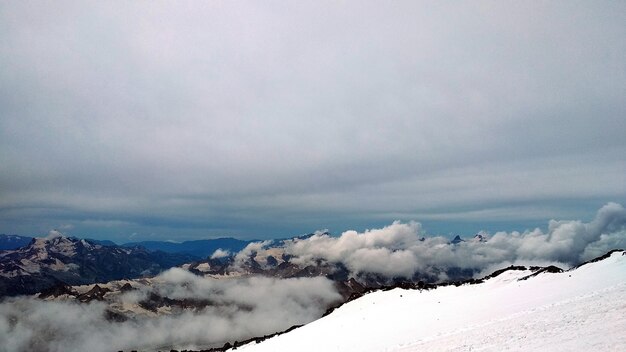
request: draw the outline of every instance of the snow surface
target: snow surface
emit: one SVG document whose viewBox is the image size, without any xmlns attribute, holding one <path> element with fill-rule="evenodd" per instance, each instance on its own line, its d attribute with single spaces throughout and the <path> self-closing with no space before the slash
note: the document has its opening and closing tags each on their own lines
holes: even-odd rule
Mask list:
<svg viewBox="0 0 626 352">
<path fill-rule="evenodd" d="M 340 351 L 344 352 L 389 351 L 497 351 L 510 350 L 575 351 L 579 350 L 600 351 L 626 351 L 626 254 L 617 252 L 605 260 L 588 264 L 569 272 L 541 274 L 523 281 L 516 280 L 528 275 L 531 271 L 508 271 L 482 284 L 442 287 L 428 291 L 396 289 L 371 293 L 344 305 L 329 315 L 300 328 L 257 344 L 251 344 L 238 348 L 238 351 L 252 352 L 267 351 Z"/>
</svg>

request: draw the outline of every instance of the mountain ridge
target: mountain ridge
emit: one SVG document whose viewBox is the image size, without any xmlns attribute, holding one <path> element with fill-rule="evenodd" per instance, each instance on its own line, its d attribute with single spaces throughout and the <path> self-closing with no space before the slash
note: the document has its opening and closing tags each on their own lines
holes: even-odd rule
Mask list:
<svg viewBox="0 0 626 352">
<path fill-rule="evenodd" d="M 25 236 L 13 235 L 0 234 L 0 251 L 5 250 L 11 250 L 19 248 L 29 244 L 32 239 L 32 237 Z"/>
<path fill-rule="evenodd" d="M 193 255 L 200 258 L 204 258 L 213 254 L 216 250 L 220 249 L 231 252 L 238 252 L 251 242 L 256 242 L 253 240 L 241 240 L 230 237 L 222 237 L 224 238 L 209 239 L 193 240 L 180 242 L 158 241 L 145 241 L 124 243 L 120 246 L 128 248 L 140 246 L 150 250 L 159 250 L 168 253 L 180 253 Z"/>
<path fill-rule="evenodd" d="M 116 246 L 107 246 L 88 240 L 62 236 L 50 238 L 33 238 L 28 245 L 12 250 L 0 251 L 0 297 L 36 293 L 59 284 L 75 285 L 110 281 L 115 279 L 132 278 L 155 275 L 168 268 L 198 259 L 194 256 L 151 251 L 141 247 L 127 248 Z"/>
</svg>

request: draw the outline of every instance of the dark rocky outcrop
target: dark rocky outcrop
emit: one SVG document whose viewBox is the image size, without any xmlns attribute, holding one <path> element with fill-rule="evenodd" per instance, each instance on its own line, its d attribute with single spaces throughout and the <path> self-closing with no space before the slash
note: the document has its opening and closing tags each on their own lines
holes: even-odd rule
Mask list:
<svg viewBox="0 0 626 352">
<path fill-rule="evenodd" d="M 82 302 L 86 303 L 95 300 L 101 301 L 104 300 L 104 295 L 109 292 L 111 292 L 111 290 L 107 288 L 100 287 L 100 286 L 96 284 L 93 288 L 86 292 L 77 296 L 77 299 Z"/>
<path fill-rule="evenodd" d="M 128 319 L 125 315 L 118 312 L 112 311 L 114 310 L 106 309 L 104 315 L 105 315 L 105 319 L 112 322 L 124 322 L 128 320 Z"/>
<path fill-rule="evenodd" d="M 458 244 L 462 242 L 466 242 L 458 235 L 456 235 L 450 242 L 450 244 Z"/>
<path fill-rule="evenodd" d="M 135 288 L 129 283 L 125 283 L 120 289 L 121 292 L 127 292 L 135 290 Z"/>
<path fill-rule="evenodd" d="M 46 289 L 41 292 L 37 297 L 41 299 L 45 299 L 51 297 L 55 298 L 64 295 L 77 296 L 78 294 L 72 287 L 62 282 L 58 282 L 57 284 Z"/>
<path fill-rule="evenodd" d="M 626 252 L 624 249 L 614 249 L 601 256 L 598 257 L 584 262 L 569 269 L 569 271 L 574 270 L 585 265 L 596 262 L 606 259 L 612 255 L 614 253 L 618 252 L 622 252 L 623 256 Z"/>
<path fill-rule="evenodd" d="M 528 268 L 524 266 L 517 266 L 511 265 L 509 267 L 497 270 L 483 278 L 485 280 L 492 278 L 494 278 L 504 273 L 505 272 L 513 270 L 528 270 Z M 533 269 L 531 266 L 531 270 Z"/>
<path fill-rule="evenodd" d="M 137 303 L 139 306 L 145 309 L 156 313 L 160 307 L 172 307 L 184 310 L 199 310 L 214 304 L 210 299 L 193 299 L 189 298 L 183 299 L 173 299 L 166 297 L 164 297 L 154 292 L 150 292 L 146 298 Z M 252 308 L 243 306 L 239 309 L 247 310 Z"/>
<path fill-rule="evenodd" d="M 540 269 L 529 275 L 519 279 L 517 280 L 521 281 L 526 280 L 532 277 L 534 277 L 540 274 L 545 273 L 560 273 L 564 270 L 555 266 L 549 266 Z"/>
</svg>

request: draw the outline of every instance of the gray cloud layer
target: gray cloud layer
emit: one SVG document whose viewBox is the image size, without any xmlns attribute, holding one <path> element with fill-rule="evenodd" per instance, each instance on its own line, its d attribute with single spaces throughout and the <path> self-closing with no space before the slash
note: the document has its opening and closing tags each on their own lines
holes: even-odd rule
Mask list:
<svg viewBox="0 0 626 352">
<path fill-rule="evenodd" d="M 621 2 L 540 1 L 531 3 L 491 2 L 444 3 L 403 1 L 390 4 L 354 2 L 299 2 L 291 4 L 270 1 L 261 3 L 226 2 L 185 5 L 163 3 L 10 2 L 0 7 L 0 231 L 33 234 L 66 225 L 70 233 L 113 237 L 121 242 L 136 232 L 135 240 L 155 232 L 155 238 L 192 237 L 210 234 L 289 235 L 327 226 L 333 230 L 380 225 L 396 218 L 465 221 L 479 213 L 486 220 L 523 222 L 559 216 L 578 217 L 609 200 L 626 201 L 626 143 L 623 137 L 625 109 L 626 5 Z"/>
</svg>

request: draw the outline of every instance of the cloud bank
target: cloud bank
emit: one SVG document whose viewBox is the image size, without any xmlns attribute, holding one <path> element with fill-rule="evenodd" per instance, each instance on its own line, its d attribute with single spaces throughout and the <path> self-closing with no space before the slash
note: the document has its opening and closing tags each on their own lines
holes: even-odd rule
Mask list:
<svg viewBox="0 0 626 352">
<path fill-rule="evenodd" d="M 498 232 L 492 235 L 481 233 L 475 237 L 458 243 L 450 243 L 450 238 L 439 236 L 430 237 L 423 234 L 420 224 L 415 222 L 406 223 L 396 222 L 381 229 L 375 229 L 360 233 L 353 231 L 346 231 L 338 237 L 333 237 L 326 234 L 316 234 L 309 238 L 286 241 L 285 252 L 295 257 L 291 261 L 302 265 L 313 264 L 318 258 L 329 262 L 342 263 L 355 275 L 363 273 L 374 273 L 389 277 L 412 277 L 414 273 L 441 275 L 440 271 L 452 268 L 466 268 L 482 274 L 491 269 L 495 270 L 511 264 L 537 264 L 556 263 L 565 267 L 575 265 L 603 254 L 611 249 L 626 248 L 626 211 L 622 205 L 615 203 L 608 203 L 597 211 L 595 218 L 587 223 L 580 221 L 562 221 L 551 220 L 545 232 L 538 228 L 521 232 Z"/>
<path fill-rule="evenodd" d="M 220 280 L 202 278 L 175 267 L 154 279 L 153 287 L 140 286 L 139 290 L 124 294 L 107 303 L 94 301 L 88 304 L 70 302 L 45 301 L 34 298 L 20 297 L 7 299 L 0 304 L 0 339 L 4 352 L 38 351 L 63 352 L 70 351 L 88 351 L 99 352 L 136 349 L 161 350 L 220 346 L 227 341 L 240 340 L 284 330 L 293 325 L 307 323 L 321 316 L 328 305 L 337 302 L 341 298 L 330 281 L 324 278 L 278 279 L 259 277 L 244 279 Z M 137 308 L 137 303 L 153 292 L 172 299 L 210 300 L 211 304 L 203 308 L 174 311 L 155 317 Z M 105 319 L 109 305 L 132 307 L 138 312 L 133 319 L 123 322 L 112 322 Z"/>
</svg>

